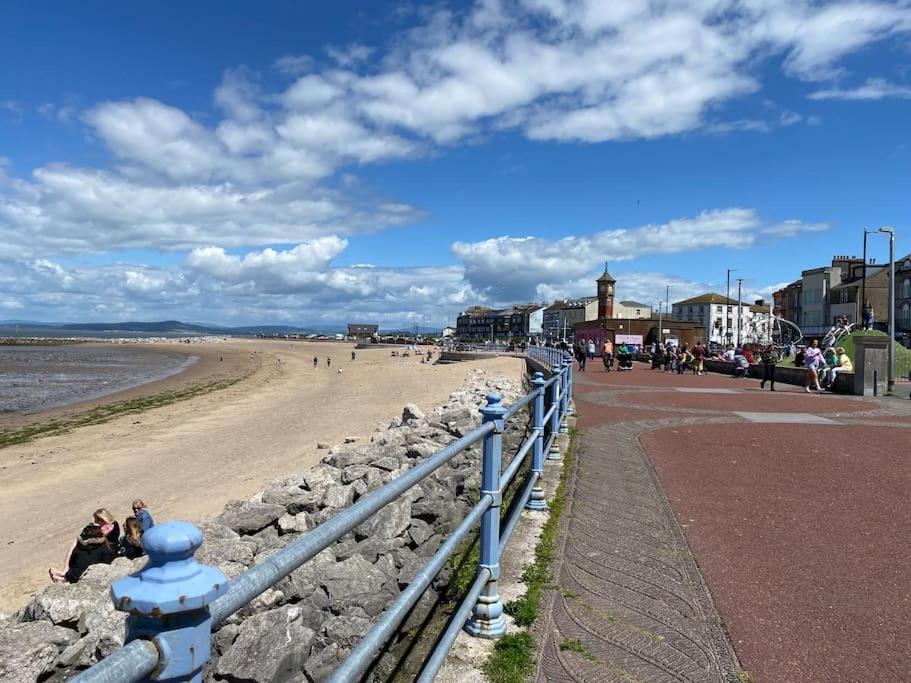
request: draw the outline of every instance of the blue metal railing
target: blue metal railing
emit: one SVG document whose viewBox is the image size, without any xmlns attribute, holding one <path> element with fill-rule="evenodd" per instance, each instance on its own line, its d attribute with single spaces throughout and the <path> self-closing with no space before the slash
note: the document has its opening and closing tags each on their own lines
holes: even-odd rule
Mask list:
<svg viewBox="0 0 911 683">
<path fill-rule="evenodd" d="M 532 390 L 508 408 L 502 407 L 499 393 L 488 394 L 481 426 L 433 455 L 232 580 L 228 581 L 217 568 L 200 565 L 193 556 L 204 540 L 200 531 L 187 522 L 169 522 L 152 527 L 142 538 L 149 560 L 139 572 L 114 582 L 110 591 L 117 609 L 128 612 L 125 646 L 73 679 L 82 683 L 123 683 L 143 680 L 152 674 L 155 680 L 200 681 L 202 668 L 209 659 L 211 629 L 475 443 L 482 440 L 482 481 L 479 501 L 335 671 L 329 681 L 340 683 L 355 680 L 363 675 L 440 570 L 476 524 L 480 523 L 480 555 L 476 579 L 425 663 L 418 681 L 432 682 L 461 629 L 482 638 L 497 638 L 504 634 L 503 609 L 498 590 L 499 560 L 524 509 L 541 511 L 548 509 L 541 484 L 545 454 L 548 459 L 560 459 L 556 437 L 565 427 L 572 389 L 572 362 L 567 353 L 554 349 L 531 347 L 527 356 L 552 373 L 547 381 L 539 371 L 531 379 Z M 504 424 L 531 403 L 533 428 L 504 472 L 501 467 Z M 501 521 L 502 492 L 516 476 L 529 453 L 533 453 L 530 472 L 506 520 Z"/>
</svg>

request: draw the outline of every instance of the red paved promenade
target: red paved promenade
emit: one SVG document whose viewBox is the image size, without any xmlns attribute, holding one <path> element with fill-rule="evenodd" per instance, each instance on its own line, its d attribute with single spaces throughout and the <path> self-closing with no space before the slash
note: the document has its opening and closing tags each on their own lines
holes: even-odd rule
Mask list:
<svg viewBox="0 0 911 683">
<path fill-rule="evenodd" d="M 911 405 L 911 401 L 875 401 L 804 393 L 801 389 L 778 384 L 776 393 L 759 391 L 759 381 L 716 376 L 669 375 L 638 364 L 633 372 L 605 374 L 599 366 L 577 374 L 575 399 L 583 448 L 572 493 L 583 499 L 597 476 L 600 490 L 637 491 L 638 526 L 659 529 L 660 507 L 670 505 L 673 528 L 648 539 L 671 544 L 657 548 L 655 558 L 665 560 L 675 550 L 673 534 L 693 555 L 743 669 L 757 682 L 911 681 Z M 574 678 L 612 680 L 620 670 L 647 680 L 731 680 L 738 672 L 725 664 L 724 649 L 697 628 L 686 633 L 708 655 L 705 672 L 673 670 L 676 653 L 635 652 L 615 632 L 588 626 L 586 645 L 596 658 L 582 664 L 555 647 L 545 651 L 539 679 L 568 680 Z M 561 582 L 580 575 L 579 566 L 604 583 L 596 592 L 611 614 L 631 614 L 629 629 L 657 633 L 655 614 L 624 602 L 633 581 L 637 581 L 635 565 L 617 567 L 617 547 L 643 540 L 619 535 L 593 550 L 591 523 L 570 520 L 566 523 Z M 558 598 L 552 607 L 554 639 L 571 637 L 572 625 L 593 608 Z M 698 581 L 687 581 L 681 564 L 665 587 L 692 605 L 700 604 Z M 613 492 L 605 494 L 602 536 L 630 523 L 631 508 L 612 510 Z M 640 465 L 657 475 L 653 496 L 641 479 L 617 483 Z M 572 555 L 581 538 L 587 544 L 583 560 Z M 596 569 L 588 565 L 602 553 L 612 555 Z M 648 566 L 642 548 L 636 567 Z M 668 602 L 656 592 L 655 601 Z"/>
</svg>

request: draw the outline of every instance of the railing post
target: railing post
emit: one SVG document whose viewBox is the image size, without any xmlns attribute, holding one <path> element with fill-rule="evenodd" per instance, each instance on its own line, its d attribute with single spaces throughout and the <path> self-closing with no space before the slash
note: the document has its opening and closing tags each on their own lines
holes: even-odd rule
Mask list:
<svg viewBox="0 0 911 683">
<path fill-rule="evenodd" d="M 532 472 L 537 475 L 537 481 L 531 492 L 529 499 L 526 505 L 526 509 L 534 511 L 543 511 L 549 509 L 544 499 L 544 493 L 541 483 L 543 477 L 544 459 L 543 449 L 544 441 L 544 392 L 543 387 L 545 383 L 542 373 L 536 372 L 533 377 L 531 384 L 538 393 L 533 401 L 533 429 L 537 431 L 532 453 Z"/>
<path fill-rule="evenodd" d="M 562 384 L 560 428 L 559 430 L 561 434 L 568 434 L 568 427 L 567 418 L 569 409 L 570 383 L 570 375 L 572 368 L 572 362 L 564 358 Z"/>
<path fill-rule="evenodd" d="M 553 369 L 556 379 L 551 386 L 551 405 L 556 407 L 551 414 L 550 423 L 551 433 L 556 436 L 560 432 L 561 406 L 561 395 L 562 367 L 561 361 L 557 360 Z M 552 438 L 550 450 L 547 456 L 547 460 L 560 460 L 560 450 L 556 438 Z"/>
<path fill-rule="evenodd" d="M 487 397 L 487 405 L 481 408 L 484 423 L 493 422 L 496 428 L 484 437 L 483 448 L 481 495 L 491 495 L 493 503 L 485 512 L 481 521 L 481 542 L 479 567 L 489 569 L 490 577 L 473 609 L 473 614 L 464 629 L 473 636 L 495 640 L 505 634 L 505 623 L 503 617 L 503 606 L 498 593 L 498 581 L 500 574 L 499 560 L 500 512 L 502 493 L 499 487 L 499 480 L 501 472 L 502 438 L 506 409 L 502 407 L 500 393 L 489 393 Z"/>
<path fill-rule="evenodd" d="M 209 659 L 212 620 L 207 605 L 227 591 L 227 579 L 218 568 L 198 564 L 193 555 L 203 542 L 202 533 L 193 525 L 180 521 L 157 524 L 144 534 L 142 541 L 150 560 L 139 572 L 115 581 L 110 590 L 116 609 L 130 613 L 126 625 L 126 642 L 138 639 L 149 639 L 159 651 L 159 664 L 154 673 L 155 681 L 202 683 L 202 668 Z"/>
<path fill-rule="evenodd" d="M 565 391 L 567 398 L 567 412 L 573 412 L 573 396 L 574 374 L 575 372 L 571 356 L 567 356 L 568 372 L 568 385 Z"/>
</svg>

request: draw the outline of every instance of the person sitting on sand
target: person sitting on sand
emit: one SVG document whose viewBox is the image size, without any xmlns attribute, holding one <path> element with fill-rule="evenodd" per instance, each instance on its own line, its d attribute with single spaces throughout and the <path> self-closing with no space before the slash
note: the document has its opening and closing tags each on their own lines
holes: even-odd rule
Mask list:
<svg viewBox="0 0 911 683">
<path fill-rule="evenodd" d="M 87 568 L 93 564 L 101 563 L 110 564 L 116 557 L 116 552 L 119 536 L 119 526 L 110 513 L 105 509 L 97 509 L 93 515 L 93 522 L 82 529 L 78 538 L 70 549 L 65 562 L 65 571 L 53 568 L 49 569 L 51 580 L 55 583 L 74 583 L 78 581 Z"/>
<path fill-rule="evenodd" d="M 138 498 L 132 501 L 133 514 L 139 522 L 141 531 L 141 533 L 144 533 L 154 526 L 154 521 L 143 500 Z"/>
<path fill-rule="evenodd" d="M 124 521 L 124 536 L 119 540 L 118 555 L 131 560 L 145 555 L 141 540 L 142 532 L 140 522 L 136 517 L 130 516 Z"/>
</svg>

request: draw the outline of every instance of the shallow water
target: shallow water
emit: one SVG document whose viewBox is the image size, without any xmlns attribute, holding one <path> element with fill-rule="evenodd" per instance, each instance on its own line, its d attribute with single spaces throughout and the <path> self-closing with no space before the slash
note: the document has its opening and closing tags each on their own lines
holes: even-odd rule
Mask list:
<svg viewBox="0 0 911 683">
<path fill-rule="evenodd" d="M 198 359 L 179 353 L 159 352 L 137 347 L 98 347 L 74 345 L 70 346 L 0 346 L 0 415 L 31 413 L 103 396 L 179 373 Z"/>
</svg>

